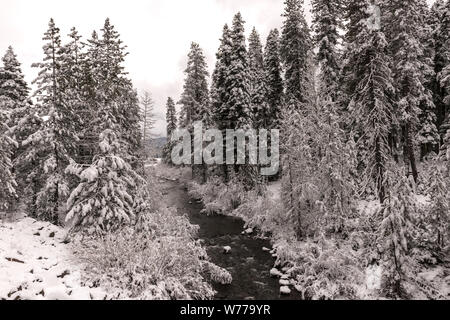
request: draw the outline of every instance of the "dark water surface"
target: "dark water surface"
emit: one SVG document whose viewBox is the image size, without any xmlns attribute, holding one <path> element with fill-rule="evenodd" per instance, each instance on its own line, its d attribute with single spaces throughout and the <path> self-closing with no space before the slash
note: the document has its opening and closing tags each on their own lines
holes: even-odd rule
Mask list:
<svg viewBox="0 0 450 320">
<path fill-rule="evenodd" d="M 279 279 L 271 277 L 269 272 L 273 267 L 275 261 L 269 252 L 263 250 L 263 248 L 271 248 L 270 241 L 243 234 L 244 223 L 241 219 L 227 216 L 209 216 L 200 213 L 203 208 L 201 204 L 190 198 L 183 184 L 178 182 L 167 182 L 164 193 L 170 205 L 176 207 L 180 214 L 187 214 L 191 223 L 200 226 L 199 238 L 203 240 L 211 261 L 217 265 L 224 268 L 230 272 L 233 278 L 232 284 L 228 285 L 213 284 L 214 289 L 218 292 L 215 298 L 221 300 L 254 300 L 300 299 L 299 295 L 293 288 L 290 296 L 280 296 Z M 230 254 L 224 254 L 224 246 L 232 247 Z"/>
</svg>

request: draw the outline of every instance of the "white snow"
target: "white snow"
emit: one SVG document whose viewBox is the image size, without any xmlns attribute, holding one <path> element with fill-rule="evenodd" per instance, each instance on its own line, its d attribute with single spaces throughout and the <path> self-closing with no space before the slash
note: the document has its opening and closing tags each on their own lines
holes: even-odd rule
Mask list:
<svg viewBox="0 0 450 320">
<path fill-rule="evenodd" d="M 281 286 L 283 287 L 280 287 L 280 293 L 284 295 L 289 295 L 291 293 L 291 289 L 290 291 L 289 287 L 285 286 Z"/>
<path fill-rule="evenodd" d="M 64 244 L 65 230 L 45 222 L 38 222 L 30 218 L 24 218 L 16 222 L 8 223 L 0 221 L 0 299 L 20 299 L 35 300 L 50 299 L 67 300 L 72 299 L 79 300 L 102 299 L 107 298 L 107 294 L 100 289 L 83 286 L 81 274 L 83 269 L 75 260 L 69 244 Z"/>
<path fill-rule="evenodd" d="M 270 183 L 267 187 L 268 192 L 271 199 L 275 201 L 279 200 L 281 199 L 281 195 L 282 185 L 281 181 L 276 182 Z"/>
<path fill-rule="evenodd" d="M 288 286 L 290 285 L 290 281 L 286 279 L 280 279 L 279 284 L 282 286 Z"/>
<path fill-rule="evenodd" d="M 282 277 L 283 275 L 278 269 L 274 268 L 270 270 L 270 275 L 274 277 Z"/>
<path fill-rule="evenodd" d="M 231 253 L 231 249 L 232 250 L 230 246 L 225 246 L 223 249 L 225 254 L 227 254 Z"/>
<path fill-rule="evenodd" d="M 367 267 L 365 274 L 365 279 L 366 287 L 369 291 L 378 290 L 381 288 L 382 268 L 381 266 L 374 265 Z"/>
</svg>

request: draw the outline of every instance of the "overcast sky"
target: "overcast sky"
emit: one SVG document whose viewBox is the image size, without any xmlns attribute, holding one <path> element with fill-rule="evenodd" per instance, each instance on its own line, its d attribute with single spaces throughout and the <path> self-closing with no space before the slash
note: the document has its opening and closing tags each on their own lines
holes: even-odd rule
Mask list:
<svg viewBox="0 0 450 320">
<path fill-rule="evenodd" d="M 165 134 L 165 103 L 169 95 L 177 101 L 181 94 L 188 51 L 193 40 L 203 47 L 211 73 L 215 63 L 215 54 L 218 48 L 222 29 L 225 23 L 231 24 L 234 14 L 240 10 L 246 23 L 247 36 L 254 26 L 259 30 L 264 42 L 271 28 L 280 28 L 282 24 L 283 0 L 114 0 L 79 0 L 75 1 L 47 0 L 1 0 L 0 9 L 0 53 L 2 57 L 8 46 L 12 45 L 21 63 L 27 82 L 31 82 L 37 75 L 37 70 L 31 68 L 31 63 L 42 61 L 42 35 L 47 29 L 48 20 L 53 17 L 62 34 L 64 42 L 71 27 L 75 26 L 85 38 L 89 38 L 94 29 L 99 30 L 102 26 L 105 18 L 109 17 L 120 34 L 130 53 L 126 60 L 126 68 L 139 92 L 149 90 L 153 96 L 159 120 L 155 130 L 155 134 Z M 306 12 L 309 20 L 309 0 L 307 0 Z"/>
</svg>

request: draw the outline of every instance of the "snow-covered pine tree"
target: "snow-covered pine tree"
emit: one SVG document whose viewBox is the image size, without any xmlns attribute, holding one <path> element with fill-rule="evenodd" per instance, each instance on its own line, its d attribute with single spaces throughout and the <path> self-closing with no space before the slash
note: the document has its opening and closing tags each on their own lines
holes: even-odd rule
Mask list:
<svg viewBox="0 0 450 320">
<path fill-rule="evenodd" d="M 100 233 L 112 231 L 135 222 L 140 213 L 137 209 L 141 200 L 136 197 L 138 188 L 145 183 L 133 169 L 132 165 L 136 168 L 140 168 L 140 159 L 141 133 L 139 109 L 137 95 L 133 89 L 131 81 L 127 78 L 123 65 L 126 54 L 118 33 L 107 18 L 101 33 L 103 38 L 99 39 L 94 35 L 90 43 L 89 53 L 98 60 L 87 63 L 89 77 L 88 81 L 91 98 L 95 108 L 92 112 L 94 116 L 89 126 L 94 134 L 98 135 L 97 142 L 92 162 L 87 168 L 72 163 L 65 172 L 77 175 L 80 179 L 80 183 L 72 192 L 67 202 L 68 212 L 66 220 L 71 222 L 73 231 L 86 230 L 91 233 Z"/>
<path fill-rule="evenodd" d="M 231 32 L 227 24 L 223 28 L 223 32 L 220 46 L 216 55 L 217 62 L 212 77 L 211 95 L 212 111 L 212 119 L 215 124 L 220 130 L 224 130 L 229 127 L 227 116 L 228 110 L 227 106 L 229 93 L 226 87 L 226 83 L 230 68 L 231 50 L 232 45 Z"/>
<path fill-rule="evenodd" d="M 382 289 L 388 297 L 402 297 L 405 293 L 404 289 L 402 285 L 408 276 L 410 271 L 408 267 L 409 240 L 412 227 L 411 220 L 415 213 L 416 207 L 414 187 L 415 182 L 409 177 L 404 176 L 401 169 L 392 164 L 387 173 L 385 181 L 387 194 L 380 210 L 382 221 L 379 230 L 379 242 L 383 260 L 383 284 Z"/>
<path fill-rule="evenodd" d="M 284 85 L 282 75 L 282 71 L 280 53 L 280 44 L 279 33 L 277 29 L 271 30 L 267 39 L 264 55 L 264 61 L 266 85 L 267 97 L 267 101 L 269 105 L 269 112 L 267 129 L 280 129 L 282 113 L 281 114 L 284 96 Z"/>
<path fill-rule="evenodd" d="M 343 63 L 340 80 L 343 95 L 343 111 L 346 116 L 350 115 L 347 109 L 352 96 L 358 86 L 359 80 L 355 71 L 354 66 L 351 61 L 354 57 L 354 52 L 359 49 L 357 47 L 359 44 L 357 39 L 366 26 L 365 22 L 369 18 L 369 14 L 367 11 L 368 2 L 359 0 L 357 1 L 345 1 L 344 6 L 344 20 L 348 22 L 345 26 L 344 47 L 342 62 Z"/>
<path fill-rule="evenodd" d="M 445 76 L 443 73 L 444 68 L 450 64 L 450 1 L 436 0 L 431 9 L 431 25 L 433 28 L 433 36 L 435 52 L 434 63 L 434 68 L 436 76 L 436 84 L 434 92 L 434 99 L 436 107 L 436 114 L 437 126 L 442 140 L 446 133 L 446 124 L 449 113 L 450 115 L 448 104 L 444 103 L 445 96 L 449 95 L 449 92 L 445 86 L 441 86 L 442 80 Z"/>
<path fill-rule="evenodd" d="M 252 120 L 250 88 L 250 80 L 248 54 L 247 52 L 244 26 L 244 22 L 240 13 L 237 13 L 233 19 L 233 24 L 231 32 L 231 39 L 230 62 L 228 73 L 225 83 L 226 90 L 228 90 L 228 98 L 227 102 L 228 114 L 227 118 L 229 126 L 228 129 L 243 129 L 252 127 Z"/>
<path fill-rule="evenodd" d="M 221 130 L 222 130 L 225 135 L 225 130 L 230 127 L 228 117 L 228 111 L 229 91 L 226 85 L 231 63 L 231 54 L 232 42 L 231 31 L 226 23 L 223 28 L 222 36 L 220 42 L 220 46 L 216 54 L 216 64 L 212 76 L 212 81 L 210 93 L 211 99 L 211 115 L 212 125 Z M 223 164 L 216 174 L 222 177 L 225 181 L 229 181 L 231 177 L 229 172 L 231 168 Z M 226 154 L 226 150 L 224 146 L 224 154 Z"/>
<path fill-rule="evenodd" d="M 181 98 L 178 104 L 182 105 L 181 109 L 180 126 L 189 130 L 193 136 L 194 130 L 193 125 L 197 122 L 202 122 L 205 128 L 209 124 L 210 114 L 209 105 L 210 107 L 210 102 L 207 77 L 209 77 L 207 63 L 203 51 L 198 44 L 194 42 L 191 44 L 191 48 L 188 57 L 187 67 L 185 70 L 186 77 Z M 203 164 L 192 164 L 192 178 L 202 183 L 206 182 L 206 166 Z M 192 143 L 200 143 L 198 142 L 192 141 Z"/>
<path fill-rule="evenodd" d="M 146 150 L 146 156 L 148 156 L 148 152 L 151 147 L 151 142 L 153 137 L 152 133 L 155 123 L 154 102 L 151 95 L 150 91 L 144 91 L 143 95 L 141 96 L 140 100 L 142 119 L 142 133 L 143 149 Z"/>
<path fill-rule="evenodd" d="M 450 159 L 446 158 L 445 153 L 435 161 L 431 169 L 430 184 L 428 192 L 430 194 L 431 202 L 430 210 L 429 214 L 422 217 L 425 223 L 425 232 L 429 238 L 428 239 L 438 252 L 443 250 L 449 242 L 450 232 L 450 197 L 448 192 L 450 180 Z"/>
<path fill-rule="evenodd" d="M 23 150 L 20 145 L 24 138 L 24 132 L 18 129 L 20 120 L 24 115 L 29 104 L 28 98 L 29 90 L 28 86 L 24 79 L 19 62 L 11 46 L 10 45 L 2 59 L 3 64 L 0 68 L 0 108 L 1 118 L 0 141 L 2 151 L 0 151 L 2 158 L 0 168 L 1 166 L 2 186 L 4 190 L 0 193 L 3 195 L 0 206 L 3 210 L 6 204 L 11 209 L 15 203 L 14 198 L 13 185 L 19 194 L 20 187 L 16 186 L 15 177 L 19 175 L 17 181 L 21 181 L 22 173 L 16 171 L 13 164 L 16 160 L 18 156 Z"/>
<path fill-rule="evenodd" d="M 396 92 L 396 110 L 402 134 L 403 151 L 405 164 L 417 183 L 418 176 L 417 162 L 415 152 L 416 142 L 416 138 L 419 128 L 419 118 L 421 114 L 421 104 L 425 104 L 427 109 L 434 108 L 431 93 L 425 86 L 426 80 L 425 76 L 431 72 L 429 64 L 424 63 L 425 48 L 422 42 L 424 29 L 423 26 L 425 22 L 420 4 L 421 0 L 395 0 L 384 3 L 383 8 L 383 29 L 388 39 L 390 53 L 393 59 L 392 64 L 393 68 Z M 434 125 L 429 120 L 425 125 Z M 428 133 L 422 132 L 427 135 L 431 130 L 425 129 Z"/>
<path fill-rule="evenodd" d="M 107 18 L 101 31 L 103 37 L 99 40 L 100 50 L 100 69 L 101 75 L 100 82 L 103 87 L 105 95 L 100 98 L 107 103 L 115 102 L 117 107 L 117 113 L 116 118 L 119 124 L 120 138 L 122 144 L 123 158 L 135 168 L 141 165 L 140 152 L 142 144 L 141 133 L 141 123 L 139 101 L 137 94 L 130 79 L 126 77 L 127 73 L 124 70 L 123 62 L 128 54 L 119 34 L 108 18 Z"/>
<path fill-rule="evenodd" d="M 99 150 L 94 157 L 92 165 L 85 169 L 76 165 L 69 166 L 67 172 L 78 175 L 80 183 L 72 192 L 67 202 L 68 210 L 66 221 L 70 223 L 72 232 L 85 231 L 91 234 L 100 234 L 117 230 L 124 226 L 131 225 L 137 221 L 137 213 L 134 209 L 137 201 L 134 196 L 140 179 L 130 166 L 120 155 L 123 151 L 119 136 L 118 122 L 115 118 L 116 109 L 108 105 L 104 105 L 99 111 L 99 119 L 102 119 L 102 123 L 97 123 L 101 132 L 99 136 Z"/>
<path fill-rule="evenodd" d="M 423 53 L 419 58 L 422 64 L 422 69 L 425 93 L 423 98 L 420 103 L 420 108 L 421 112 L 419 118 L 419 125 L 417 137 L 421 150 L 421 159 L 422 159 L 433 151 L 437 152 L 439 150 L 440 140 L 436 118 L 436 106 L 434 102 L 434 91 L 436 82 L 436 78 L 434 62 L 435 58 L 435 52 L 433 34 L 433 27 L 430 21 L 431 15 L 431 11 L 428 6 L 426 0 L 418 0 L 418 16 L 420 17 L 421 23 L 420 41 L 423 45 L 424 48 Z"/>
<path fill-rule="evenodd" d="M 74 150 L 77 136 L 73 122 L 73 110 L 63 101 L 61 66 L 61 43 L 59 31 L 52 18 L 49 23 L 49 27 L 43 38 L 46 43 L 43 48 L 44 54 L 43 62 L 33 64 L 33 66 L 40 69 L 39 75 L 33 83 L 38 87 L 34 95 L 37 100 L 36 113 L 45 120 L 41 122 L 38 130 L 30 135 L 23 143 L 27 148 L 22 157 L 23 162 L 32 158 L 37 162 L 35 167 L 28 175 L 30 180 L 36 179 L 41 182 L 41 187 L 37 194 L 35 206 L 37 218 L 57 224 L 59 219 L 60 210 L 69 192 L 68 177 L 64 170 L 73 161 L 70 150 Z"/>
<path fill-rule="evenodd" d="M 226 105 L 228 109 L 228 129 L 242 129 L 244 130 L 252 128 L 254 125 L 253 121 L 255 117 L 252 114 L 251 77 L 249 65 L 249 58 L 246 46 L 245 32 L 244 25 L 245 23 L 240 13 L 237 13 L 233 19 L 233 24 L 231 32 L 231 48 L 230 65 L 225 83 L 225 87 L 227 91 L 228 100 Z M 255 167 L 249 164 L 249 154 L 244 155 L 246 160 L 244 165 L 234 165 L 234 171 L 238 179 L 242 182 L 245 187 L 250 189 L 256 186 L 258 179 Z M 234 154 L 236 159 L 239 151 L 235 146 Z"/>
<path fill-rule="evenodd" d="M 175 105 L 174 101 L 170 96 L 167 101 L 166 108 L 166 112 L 167 134 L 167 142 L 163 150 L 163 156 L 164 162 L 168 164 L 172 164 L 172 154 L 173 144 L 171 139 L 173 134 L 177 128 L 177 124 L 178 124 Z"/>
<path fill-rule="evenodd" d="M 251 100 L 254 128 L 258 129 L 261 128 L 268 129 L 269 125 L 271 121 L 270 116 L 270 110 L 268 102 L 268 95 L 265 71 L 263 50 L 259 34 L 254 27 L 249 38 L 249 48 L 248 53 L 249 57 L 250 89 Z"/>
<path fill-rule="evenodd" d="M 307 103 L 308 99 L 306 95 L 308 89 L 304 87 L 311 79 L 306 79 L 310 76 L 309 69 L 309 60 L 310 52 L 312 48 L 310 32 L 304 15 L 303 0 L 285 0 L 285 11 L 283 15 L 285 19 L 283 23 L 281 42 L 281 55 L 285 71 L 285 78 L 286 100 L 291 106 L 295 105 L 296 108 L 300 108 L 302 103 Z"/>
<path fill-rule="evenodd" d="M 196 42 L 192 43 L 188 58 L 187 66 L 185 70 L 186 77 L 183 89 L 184 89 L 179 103 L 182 107 L 181 112 L 180 126 L 187 128 L 191 127 L 193 123 L 199 121 L 205 124 L 209 122 L 209 97 L 208 82 L 207 78 L 209 77 L 207 63 L 203 51 Z"/>
<path fill-rule="evenodd" d="M 28 98 L 29 93 L 29 89 L 27 84 L 24 79 L 21 68 L 21 65 L 17 59 L 17 56 L 14 52 L 13 48 L 10 45 L 2 59 L 3 65 L 0 69 L 0 96 L 8 98 L 15 102 L 15 107 L 20 109 L 21 105 L 19 104 L 25 102 Z M 13 125 L 17 124 L 17 121 L 13 121 Z"/>
<path fill-rule="evenodd" d="M 341 20 L 342 6 L 340 1 L 332 0 L 312 0 L 313 26 L 314 35 L 313 40 L 315 47 L 318 49 L 316 58 L 320 69 L 320 90 L 323 100 L 327 100 L 335 102 L 337 99 L 339 89 L 340 57 L 338 46 L 340 39 L 339 31 L 341 27 Z"/>
<path fill-rule="evenodd" d="M 349 38 L 355 41 L 347 45 L 346 60 L 346 70 L 348 78 L 353 82 L 354 92 L 350 95 L 351 99 L 347 109 L 350 115 L 354 129 L 359 137 L 358 142 L 359 151 L 365 168 L 364 181 L 366 185 L 373 185 L 381 202 L 385 200 L 386 190 L 384 183 L 386 169 L 386 165 L 390 157 L 389 135 L 392 125 L 395 121 L 393 112 L 392 99 L 394 92 L 393 79 L 387 47 L 387 42 L 384 34 L 380 29 L 376 14 L 377 6 L 371 6 L 364 0 L 353 1 L 354 7 L 363 12 L 353 11 L 354 17 L 362 17 L 363 20 L 352 20 L 359 28 L 353 28 L 360 32 Z M 370 7 L 373 15 L 370 15 Z M 349 26 L 351 31 L 353 26 Z"/>
<path fill-rule="evenodd" d="M 9 116 L 11 115 L 13 106 L 13 100 L 4 96 L 0 96 L 0 211 L 11 209 L 17 200 L 17 195 L 16 190 L 17 184 L 12 169 L 12 162 L 11 160 L 14 148 L 16 148 L 16 141 L 13 140 L 10 128 L 8 125 L 10 122 Z"/>
<path fill-rule="evenodd" d="M 82 51 L 84 46 L 81 41 L 81 37 L 76 29 L 72 28 L 68 34 L 69 42 L 61 47 L 60 78 L 59 82 L 61 94 L 61 101 L 70 112 L 66 116 L 66 121 L 70 122 L 71 126 L 77 135 L 76 145 L 68 150 L 72 159 L 79 161 L 79 140 L 80 134 L 85 128 L 87 121 L 84 112 L 86 108 L 84 80 L 83 59 Z"/>
</svg>

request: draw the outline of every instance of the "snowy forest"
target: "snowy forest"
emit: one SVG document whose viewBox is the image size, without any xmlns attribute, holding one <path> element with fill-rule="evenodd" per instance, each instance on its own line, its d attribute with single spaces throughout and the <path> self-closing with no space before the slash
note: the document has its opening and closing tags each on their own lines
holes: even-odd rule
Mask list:
<svg viewBox="0 0 450 320">
<path fill-rule="evenodd" d="M 42 39 L 42 60 L 33 64 L 39 77 L 27 84 L 12 43 L 0 62 L 0 299 L 173 300 L 243 299 L 249 300 L 412 299 L 449 300 L 450 292 L 450 1 L 436 0 L 431 7 L 426 0 L 311 0 L 311 24 L 307 21 L 304 0 L 284 0 L 284 12 L 270 13 L 282 16 L 283 23 L 265 38 L 238 13 L 224 25 L 212 75 L 200 43 L 193 42 L 187 56 L 181 97 L 166 97 L 167 141 L 158 159 L 153 149 L 154 103 L 150 92 L 138 93 L 124 65 L 129 51 L 110 18 L 88 37 L 82 37 L 75 27 L 65 36 L 52 18 Z M 260 165 L 246 164 L 207 164 L 175 165 L 173 161 L 174 140 L 170 139 L 179 128 L 193 132 L 195 123 L 224 132 L 231 129 L 280 130 L 280 170 L 275 176 L 261 176 Z"/>
</svg>

